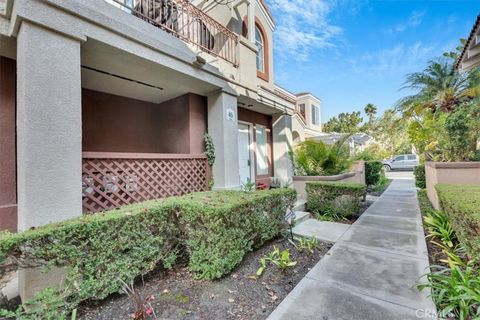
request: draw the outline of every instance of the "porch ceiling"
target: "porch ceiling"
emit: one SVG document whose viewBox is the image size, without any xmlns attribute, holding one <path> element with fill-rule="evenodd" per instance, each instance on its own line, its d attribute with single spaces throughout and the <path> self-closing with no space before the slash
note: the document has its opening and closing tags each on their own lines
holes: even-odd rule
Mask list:
<svg viewBox="0 0 480 320">
<path fill-rule="evenodd" d="M 89 89 L 122 96 L 155 103 L 160 103 L 186 93 L 191 92 L 201 95 L 205 95 L 217 89 L 216 87 L 208 83 L 200 81 L 178 71 L 110 46 L 90 38 L 81 48 L 82 78 L 82 87 Z"/>
<path fill-rule="evenodd" d="M 281 113 L 288 112 L 288 108 L 284 107 L 285 106 L 278 105 L 274 107 L 272 102 L 268 101 L 264 103 L 253 98 L 248 97 L 243 95 L 238 97 L 238 106 L 249 110 L 263 114 L 269 115 L 273 115 Z"/>
</svg>

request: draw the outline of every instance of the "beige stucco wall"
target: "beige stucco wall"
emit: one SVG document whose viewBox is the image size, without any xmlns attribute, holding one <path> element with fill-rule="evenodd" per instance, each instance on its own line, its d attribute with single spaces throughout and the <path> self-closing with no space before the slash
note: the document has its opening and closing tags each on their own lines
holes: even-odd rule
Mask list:
<svg viewBox="0 0 480 320">
<path fill-rule="evenodd" d="M 256 76 L 256 64 L 255 55 L 246 54 L 245 50 L 246 48 L 245 43 L 250 41 L 246 38 L 242 36 L 243 30 L 243 23 L 246 19 L 248 15 L 247 1 L 235 7 L 232 4 L 216 4 L 215 2 L 202 0 L 196 0 L 192 2 L 198 7 L 230 30 L 238 34 L 240 39 L 239 48 L 239 54 L 240 66 L 239 70 L 234 70 L 224 62 L 217 59 L 210 58 L 209 61 L 217 60 L 213 64 L 219 67 L 222 72 L 226 74 L 227 72 L 236 75 L 236 79 L 243 85 L 249 86 L 253 84 L 266 87 L 273 90 L 274 86 L 273 45 L 273 31 L 271 23 L 263 13 L 260 4 L 255 0 L 251 1 L 255 4 L 255 17 L 257 22 L 261 24 L 266 34 L 268 46 L 268 82 Z M 250 45 L 256 48 L 255 44 Z"/>
<path fill-rule="evenodd" d="M 298 97 L 297 102 L 297 106 L 301 104 L 305 104 L 305 108 L 306 124 L 308 129 L 318 132 L 322 132 L 321 122 L 322 124 L 321 109 L 321 101 L 318 100 L 314 98 L 310 94 L 306 94 Z M 317 125 L 313 124 L 312 105 L 317 106 L 319 111 L 319 124 Z"/>
<path fill-rule="evenodd" d="M 331 176 L 293 176 L 293 187 L 297 192 L 297 198 L 299 199 L 306 200 L 307 198 L 305 187 L 307 182 L 320 181 L 343 182 L 357 182 L 356 176 L 357 175 L 353 172 L 343 174 Z"/>
<path fill-rule="evenodd" d="M 426 162 L 425 169 L 426 179 L 427 195 L 432 204 L 435 209 L 439 209 L 441 208 L 437 193 L 435 189 L 435 184 L 480 184 L 480 162 L 454 162 L 450 163 L 432 162 Z"/>
<path fill-rule="evenodd" d="M 18 36 L 17 65 L 17 126 L 18 230 L 22 231 L 31 228 L 81 215 L 82 211 L 81 172 L 82 133 L 81 124 L 81 97 L 80 42 L 52 31 L 27 22 L 22 22 Z"/>
<path fill-rule="evenodd" d="M 306 182 L 319 181 L 344 182 L 349 182 L 365 184 L 365 178 L 364 161 L 357 161 L 352 165 L 351 172 L 346 173 L 337 175 L 329 176 L 293 176 L 293 188 L 297 191 L 297 195 L 298 199 L 306 200 L 307 198 L 306 192 L 305 190 Z"/>
</svg>

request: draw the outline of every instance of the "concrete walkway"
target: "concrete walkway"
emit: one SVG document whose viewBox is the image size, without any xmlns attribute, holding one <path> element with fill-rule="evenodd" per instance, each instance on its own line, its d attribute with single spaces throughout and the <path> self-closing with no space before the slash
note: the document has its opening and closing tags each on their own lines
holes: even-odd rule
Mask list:
<svg viewBox="0 0 480 320">
<path fill-rule="evenodd" d="M 420 293 L 415 286 L 420 276 L 425 273 L 428 266 L 428 257 L 413 179 L 403 178 L 394 180 L 384 193 L 340 238 L 325 257 L 318 263 L 270 315 L 269 320 L 286 319 L 355 320 L 377 320 L 434 319 L 435 306 L 427 293 Z"/>
</svg>

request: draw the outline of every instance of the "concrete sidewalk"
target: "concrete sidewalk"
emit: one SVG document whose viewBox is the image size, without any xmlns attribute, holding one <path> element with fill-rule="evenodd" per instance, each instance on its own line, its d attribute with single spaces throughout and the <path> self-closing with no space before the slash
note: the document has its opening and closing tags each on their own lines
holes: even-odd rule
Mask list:
<svg viewBox="0 0 480 320">
<path fill-rule="evenodd" d="M 306 276 L 270 315 L 268 320 L 287 319 L 355 320 L 435 319 L 435 306 L 426 292 L 420 293 L 416 288 L 416 281 L 428 270 L 428 254 L 413 179 L 395 179 L 384 193 L 341 237 L 327 254 Z"/>
</svg>

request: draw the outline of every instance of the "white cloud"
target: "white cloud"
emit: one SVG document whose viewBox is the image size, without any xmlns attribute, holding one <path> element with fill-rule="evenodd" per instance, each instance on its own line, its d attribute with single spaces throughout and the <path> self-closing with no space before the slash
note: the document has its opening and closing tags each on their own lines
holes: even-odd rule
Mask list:
<svg viewBox="0 0 480 320">
<path fill-rule="evenodd" d="M 398 44 L 393 47 L 372 52 L 368 52 L 361 55 L 358 58 L 350 59 L 349 66 L 354 73 L 366 77 L 379 77 L 402 74 L 403 75 L 407 73 L 422 69 L 426 64 L 438 50 L 437 46 L 423 44 L 420 40 L 410 45 L 406 45 L 403 43 Z"/>
<path fill-rule="evenodd" d="M 387 33 L 391 34 L 400 33 L 408 29 L 417 27 L 418 26 L 422 23 L 425 12 L 424 11 L 420 12 L 414 11 L 405 22 L 401 23 L 398 24 L 385 30 Z"/>
<path fill-rule="evenodd" d="M 310 54 L 313 49 L 319 49 L 334 46 L 333 38 L 341 33 L 342 29 L 338 26 L 329 23 L 328 16 L 336 2 L 332 0 L 268 0 L 270 7 L 273 12 L 276 19 L 275 42 L 275 48 L 278 48 L 278 54 L 282 57 L 287 56 L 299 61 L 303 61 L 308 60 Z"/>
</svg>

